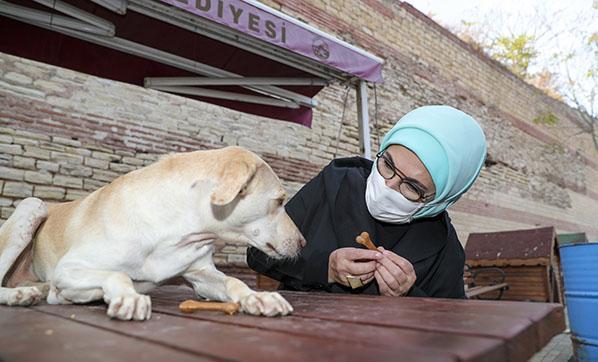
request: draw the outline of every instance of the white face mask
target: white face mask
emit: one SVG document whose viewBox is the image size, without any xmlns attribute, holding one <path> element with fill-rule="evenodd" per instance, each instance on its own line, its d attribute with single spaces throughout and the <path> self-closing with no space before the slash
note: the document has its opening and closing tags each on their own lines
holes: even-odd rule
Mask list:
<svg viewBox="0 0 598 362">
<path fill-rule="evenodd" d="M 374 162 L 371 173 L 367 180 L 366 191 L 365 195 L 367 208 L 370 214 L 377 220 L 390 223 L 401 224 L 410 222 L 414 214 L 422 208 L 425 204 L 411 201 L 406 198 L 399 192 L 387 186 L 384 179 L 377 170 Z"/>
</svg>

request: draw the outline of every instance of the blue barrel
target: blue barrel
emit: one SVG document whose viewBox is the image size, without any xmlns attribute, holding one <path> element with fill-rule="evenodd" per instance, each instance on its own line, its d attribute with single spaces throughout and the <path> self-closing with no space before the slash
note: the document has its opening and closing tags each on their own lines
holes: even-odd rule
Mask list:
<svg viewBox="0 0 598 362">
<path fill-rule="evenodd" d="M 563 271 L 566 302 L 575 357 L 579 361 L 598 361 L 598 243 L 579 243 L 560 246 L 561 260 Z"/>
</svg>

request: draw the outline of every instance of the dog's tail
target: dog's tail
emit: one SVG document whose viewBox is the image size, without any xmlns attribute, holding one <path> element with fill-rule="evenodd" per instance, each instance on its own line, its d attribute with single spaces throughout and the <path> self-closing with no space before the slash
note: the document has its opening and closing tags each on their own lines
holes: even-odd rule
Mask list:
<svg viewBox="0 0 598 362">
<path fill-rule="evenodd" d="M 48 215 L 48 209 L 46 205 L 42 200 L 30 197 L 20 202 L 11 216 L 0 227 L 0 304 L 19 305 L 27 304 L 27 299 L 31 299 L 29 295 L 33 288 L 3 288 L 2 285 L 7 274 L 17 259 L 32 241 L 35 234 L 41 223 L 47 219 Z"/>
</svg>

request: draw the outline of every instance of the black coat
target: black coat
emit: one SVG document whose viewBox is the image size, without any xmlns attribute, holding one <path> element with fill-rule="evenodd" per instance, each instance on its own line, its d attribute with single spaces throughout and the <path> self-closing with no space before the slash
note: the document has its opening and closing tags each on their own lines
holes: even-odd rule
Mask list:
<svg viewBox="0 0 598 362">
<path fill-rule="evenodd" d="M 334 160 L 296 194 L 284 207 L 307 241 L 297 260 L 276 261 L 254 247 L 248 248 L 247 255 L 248 264 L 254 270 L 281 282 L 281 289 L 306 291 L 315 290 L 343 293 L 379 294 L 377 282 L 373 282 L 359 289 L 353 290 L 336 283 L 328 284 L 328 263 L 330 252 L 343 247 L 363 247 L 354 240 L 362 231 L 367 231 L 376 245 L 392 251 L 410 261 L 414 267 L 417 279 L 407 296 L 422 296 L 456 298 L 464 298 L 463 270 L 465 257 L 463 250 L 446 211 L 432 218 L 419 219 L 406 224 L 391 224 L 378 221 L 369 214 L 365 201 L 366 180 L 371 171 L 372 161 L 358 157 Z"/>
</svg>

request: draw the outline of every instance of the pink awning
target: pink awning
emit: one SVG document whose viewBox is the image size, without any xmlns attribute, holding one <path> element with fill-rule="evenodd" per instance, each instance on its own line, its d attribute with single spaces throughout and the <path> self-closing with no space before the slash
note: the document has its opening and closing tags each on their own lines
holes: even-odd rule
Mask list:
<svg viewBox="0 0 598 362">
<path fill-rule="evenodd" d="M 125 14 L 116 13 L 90 1 L 65 0 L 64 2 L 114 25 L 114 37 L 91 35 L 82 32 L 74 34 L 50 24 L 40 25 L 38 20 L 23 20 L 19 15 L 0 13 L 0 51 L 106 78 L 142 86 L 146 77 L 198 77 L 192 66 L 182 67 L 154 56 L 142 56 L 125 48 L 114 47 L 109 43 L 112 38 L 129 42 L 183 59 L 199 63 L 243 77 L 288 78 L 319 78 L 325 80 L 348 80 L 356 78 L 374 82 L 380 82 L 382 61 L 378 58 L 272 9 L 253 1 L 223 0 L 129 0 Z M 312 109 L 303 102 L 296 109 L 195 95 L 185 96 L 244 112 L 311 126 Z M 310 98 L 318 93 L 323 85 L 277 85 L 279 89 Z M 215 36 L 200 34 L 184 26 L 193 21 L 193 16 L 207 19 L 206 23 L 215 24 Z M 213 90 L 261 97 L 265 94 L 250 87 L 234 85 L 209 86 Z M 27 0 L 9 0 L 8 4 L 62 16 L 60 12 Z M 238 34 L 240 44 L 218 38 L 218 29 Z M 159 9 L 151 14 L 147 9 Z M 248 38 L 252 38 L 254 43 L 249 45 Z M 176 23 L 179 18 L 183 25 Z"/>
<path fill-rule="evenodd" d="M 194 14 L 211 20 L 272 44 L 289 50 L 340 70 L 344 71 L 362 79 L 373 82 L 382 82 L 381 70 L 382 64 L 381 60 L 363 51 L 295 19 L 255 1 L 223 0 L 159 0 Z"/>
</svg>

